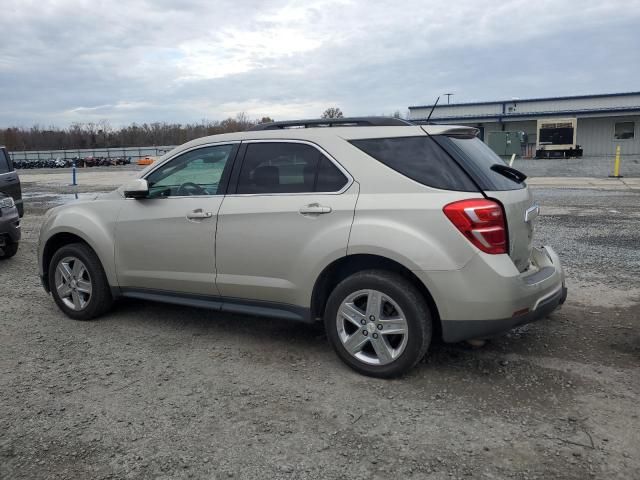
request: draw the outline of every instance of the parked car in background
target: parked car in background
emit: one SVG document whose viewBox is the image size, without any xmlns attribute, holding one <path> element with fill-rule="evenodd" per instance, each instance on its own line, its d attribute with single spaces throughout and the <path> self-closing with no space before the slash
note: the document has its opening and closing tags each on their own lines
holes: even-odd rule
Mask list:
<svg viewBox="0 0 640 480">
<path fill-rule="evenodd" d="M 146 156 L 137 160 L 137 165 L 142 166 L 147 166 L 153 164 L 156 160 L 156 158 L 148 156 Z"/>
<path fill-rule="evenodd" d="M 395 118 L 370 118 L 284 122 L 260 125 L 251 131 L 200 138 L 176 148 L 142 172 L 139 179 L 98 200 L 72 203 L 49 211 L 40 232 L 39 267 L 43 285 L 66 316 L 83 321 L 102 315 L 120 296 L 309 322 L 323 321 L 329 339 L 340 359 L 360 373 L 390 378 L 408 371 L 425 355 L 434 334 L 449 342 L 486 337 L 547 316 L 567 298 L 559 256 L 549 247 L 532 247 L 533 225 L 539 210 L 520 172 L 508 166 L 477 137 L 475 128 L 440 125 L 416 126 Z"/>
<path fill-rule="evenodd" d="M 17 252 L 21 234 L 19 213 L 13 198 L 3 193 L 0 193 L 0 260 L 8 259 L 14 256 Z"/>
<path fill-rule="evenodd" d="M 20 218 L 24 213 L 22 194 L 20 181 L 9 154 L 5 147 L 0 146 L 0 192 L 12 197 L 18 210 Z"/>
</svg>

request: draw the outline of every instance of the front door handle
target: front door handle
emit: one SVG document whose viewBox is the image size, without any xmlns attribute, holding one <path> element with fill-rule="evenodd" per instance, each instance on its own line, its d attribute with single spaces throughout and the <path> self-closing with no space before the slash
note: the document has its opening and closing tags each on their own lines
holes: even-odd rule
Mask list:
<svg viewBox="0 0 640 480">
<path fill-rule="evenodd" d="M 213 214 L 212 212 L 205 212 L 201 209 L 198 209 L 191 212 L 187 213 L 186 217 L 188 218 L 186 219 L 203 219 L 210 218 L 214 215 Z"/>
<path fill-rule="evenodd" d="M 299 211 L 302 214 L 326 214 L 332 211 L 331 207 L 321 205 L 316 203 L 301 207 Z"/>
</svg>

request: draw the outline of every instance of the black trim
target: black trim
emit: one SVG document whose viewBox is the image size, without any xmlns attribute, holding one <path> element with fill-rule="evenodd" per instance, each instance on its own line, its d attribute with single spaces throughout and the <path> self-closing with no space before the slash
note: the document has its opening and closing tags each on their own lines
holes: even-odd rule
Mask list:
<svg viewBox="0 0 640 480">
<path fill-rule="evenodd" d="M 524 277 L 523 280 L 527 285 L 534 285 L 543 281 L 552 276 L 556 271 L 556 267 L 548 265 L 550 266 L 543 267 L 535 273 L 531 275 Z"/>
<path fill-rule="evenodd" d="M 217 195 L 224 195 L 227 193 L 229 185 L 233 167 L 235 164 L 241 145 L 242 144 L 234 144 L 236 145 L 230 156 L 231 158 L 227 162 L 223 171 L 220 181 L 218 189 Z"/>
<path fill-rule="evenodd" d="M 236 160 L 235 160 L 229 183 L 228 194 L 236 194 L 237 192 L 241 170 L 246 156 L 247 150 L 249 143 L 242 142 L 240 147 L 236 156 Z"/>
<path fill-rule="evenodd" d="M 278 129 L 295 128 L 329 127 L 352 126 L 409 126 L 414 125 L 409 121 L 393 117 L 349 117 L 347 118 L 316 119 L 300 120 L 284 121 L 261 124 L 259 124 L 249 129 L 249 131 L 278 130 Z"/>
<path fill-rule="evenodd" d="M 189 294 L 148 289 L 128 288 L 119 288 L 119 296 L 199 308 L 204 308 L 224 312 L 290 320 L 306 323 L 314 323 L 311 318 L 310 309 L 294 305 L 272 302 L 224 297 Z"/>
<path fill-rule="evenodd" d="M 563 286 L 555 295 L 546 300 L 535 310 L 526 314 L 510 318 L 491 320 L 441 320 L 443 341 L 450 343 L 459 342 L 465 340 L 491 337 L 509 330 L 515 327 L 540 320 L 546 317 L 565 301 L 567 296 L 567 289 Z"/>
</svg>

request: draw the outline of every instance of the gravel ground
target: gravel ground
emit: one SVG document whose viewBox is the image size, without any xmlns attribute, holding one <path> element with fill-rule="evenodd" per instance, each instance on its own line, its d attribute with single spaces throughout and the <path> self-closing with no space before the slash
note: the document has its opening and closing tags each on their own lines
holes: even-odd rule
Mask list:
<svg viewBox="0 0 640 480">
<path fill-rule="evenodd" d="M 547 320 L 518 329 L 475 350 L 463 344 L 434 344 L 425 360 L 406 377 L 391 382 L 362 377 L 344 367 L 330 349 L 322 329 L 293 323 L 125 300 L 100 321 L 75 322 L 64 317 L 39 285 L 36 266 L 36 237 L 45 209 L 68 198 L 62 189 L 30 183 L 26 174 L 22 182 L 29 199 L 23 224 L 24 241 L 16 258 L 0 264 L 0 478 L 186 478 L 405 479 L 505 478 L 634 479 L 640 471 L 640 261 L 639 237 L 640 191 L 625 190 L 533 188 L 543 208 L 536 239 L 555 247 L 566 264 L 570 291 L 567 303 Z M 103 186 L 85 185 L 83 191 L 100 190 Z"/>
</svg>

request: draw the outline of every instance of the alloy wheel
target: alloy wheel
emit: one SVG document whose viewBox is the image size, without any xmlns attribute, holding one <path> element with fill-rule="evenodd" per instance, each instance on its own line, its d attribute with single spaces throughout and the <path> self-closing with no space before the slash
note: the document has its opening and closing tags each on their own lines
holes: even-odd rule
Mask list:
<svg viewBox="0 0 640 480">
<path fill-rule="evenodd" d="M 397 359 L 403 352 L 406 346 L 408 338 L 408 328 L 405 315 L 395 300 L 388 295 L 376 290 L 368 289 L 356 291 L 344 299 L 339 308 L 336 319 L 336 324 L 339 338 L 346 351 L 363 363 L 374 365 L 386 365 Z"/>
<path fill-rule="evenodd" d="M 93 287 L 91 277 L 84 263 L 76 257 L 69 256 L 62 259 L 58 264 L 55 271 L 55 287 L 58 295 L 64 304 L 69 308 L 75 311 L 79 311 L 84 309 L 90 301 Z"/>
</svg>

